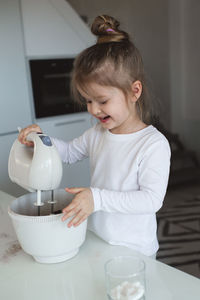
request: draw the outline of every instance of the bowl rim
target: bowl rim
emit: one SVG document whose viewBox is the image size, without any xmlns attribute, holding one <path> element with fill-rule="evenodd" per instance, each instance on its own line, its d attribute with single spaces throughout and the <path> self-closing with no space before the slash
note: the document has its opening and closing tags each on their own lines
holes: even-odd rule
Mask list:
<svg viewBox="0 0 200 300">
<path fill-rule="evenodd" d="M 62 218 L 63 213 L 56 214 L 52 214 L 39 216 L 32 216 L 20 214 L 13 211 L 9 205 L 8 208 L 8 213 L 12 220 L 13 219 L 20 220 L 27 221 L 25 220 L 29 221 L 34 220 L 38 222 L 39 221 L 44 222 L 61 221 L 61 216 Z"/>
</svg>

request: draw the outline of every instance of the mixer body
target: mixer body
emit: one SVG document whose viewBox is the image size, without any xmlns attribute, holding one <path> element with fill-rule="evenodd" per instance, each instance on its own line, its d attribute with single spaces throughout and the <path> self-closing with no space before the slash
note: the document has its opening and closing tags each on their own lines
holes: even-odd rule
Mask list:
<svg viewBox="0 0 200 300">
<path fill-rule="evenodd" d="M 39 133 L 30 133 L 26 139 L 34 142 L 34 147 L 28 147 L 22 144 L 17 140 L 14 142 L 10 152 L 8 164 L 8 170 L 9 176 L 11 180 L 27 190 L 33 192 L 39 190 L 53 190 L 59 187 L 62 177 L 62 162 L 60 158 L 59 154 L 55 146 L 52 142 L 49 136 Z"/>
</svg>

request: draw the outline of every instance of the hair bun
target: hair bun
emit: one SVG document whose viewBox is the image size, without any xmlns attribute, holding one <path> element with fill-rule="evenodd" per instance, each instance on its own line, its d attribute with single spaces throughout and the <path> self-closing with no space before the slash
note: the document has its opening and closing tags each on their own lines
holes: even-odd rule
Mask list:
<svg viewBox="0 0 200 300">
<path fill-rule="evenodd" d="M 119 30 L 120 23 L 117 20 L 110 16 L 106 15 L 102 15 L 97 17 L 96 17 L 91 27 L 91 32 L 98 37 L 97 43 L 116 42 L 120 42 L 125 40 L 129 40 L 129 36 L 126 32 Z"/>
</svg>

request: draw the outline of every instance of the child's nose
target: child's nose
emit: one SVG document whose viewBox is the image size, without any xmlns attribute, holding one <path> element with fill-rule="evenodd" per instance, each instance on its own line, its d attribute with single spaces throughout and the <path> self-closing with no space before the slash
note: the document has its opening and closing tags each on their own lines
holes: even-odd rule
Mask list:
<svg viewBox="0 0 200 300">
<path fill-rule="evenodd" d="M 101 111 L 98 103 L 93 103 L 92 108 L 92 114 L 97 116 L 98 115 L 99 115 Z"/>
</svg>

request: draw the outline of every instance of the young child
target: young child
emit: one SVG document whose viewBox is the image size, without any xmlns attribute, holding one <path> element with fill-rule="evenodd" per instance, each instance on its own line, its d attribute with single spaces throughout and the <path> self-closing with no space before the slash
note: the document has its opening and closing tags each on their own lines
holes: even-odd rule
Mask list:
<svg viewBox="0 0 200 300">
<path fill-rule="evenodd" d="M 110 244 L 127 246 L 149 256 L 154 256 L 158 249 L 156 212 L 161 208 L 166 191 L 168 180 L 170 164 L 170 148 L 167 140 L 150 122 L 150 116 L 151 106 L 147 94 L 145 83 L 142 59 L 138 50 L 130 40 L 127 33 L 119 29 L 119 22 L 110 16 L 102 15 L 94 20 L 91 30 L 98 38 L 96 44 L 86 49 L 76 58 L 72 81 L 73 94 L 87 104 L 88 112 L 100 121 L 81 136 L 69 142 L 53 139 L 63 161 L 70 164 L 88 157 L 90 161 L 91 183 L 90 188 L 66 188 L 66 191 L 75 195 L 73 200 L 63 211 L 63 221 L 72 216 L 74 216 L 67 226 L 77 226 L 88 217 L 88 228 Z M 20 132 L 19 139 L 23 144 L 31 145 L 26 140 L 26 135 L 32 131 L 42 131 L 37 125 L 31 125 Z"/>
</svg>

